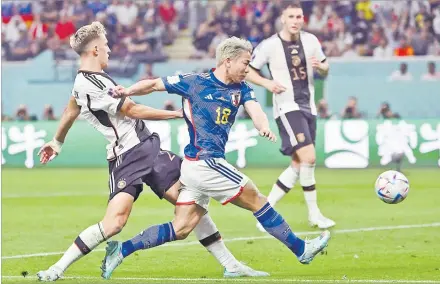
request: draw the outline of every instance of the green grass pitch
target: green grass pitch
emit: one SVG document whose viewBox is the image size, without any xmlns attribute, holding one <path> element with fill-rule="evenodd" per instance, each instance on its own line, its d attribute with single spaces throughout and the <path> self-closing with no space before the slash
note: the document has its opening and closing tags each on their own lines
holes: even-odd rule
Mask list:
<svg viewBox="0 0 440 284">
<path fill-rule="evenodd" d="M 198 243 L 193 235 L 187 240 L 147 251 L 139 251 L 130 257 L 114 272 L 112 281 L 101 280 L 99 267 L 104 254 L 102 243 L 97 250 L 71 266 L 60 283 L 287 283 L 346 283 L 350 282 L 389 283 L 395 280 L 401 283 L 440 283 L 440 169 L 411 169 L 404 172 L 410 181 L 409 197 L 399 205 L 387 205 L 376 197 L 373 188 L 374 181 L 382 169 L 354 170 L 340 170 L 318 169 L 316 174 L 319 204 L 323 213 L 337 222 L 337 226 L 332 230 L 332 238 L 325 254 L 319 256 L 308 266 L 299 264 L 293 254 L 279 242 L 265 234 L 258 232 L 252 214 L 230 205 L 224 207 L 214 201 L 210 203 L 210 212 L 227 245 L 236 257 L 256 269 L 268 271 L 272 276 L 262 279 L 243 278 L 233 281 L 222 280 L 222 269 L 212 256 Z M 107 200 L 107 169 L 43 169 L 30 170 L 20 169 L 4 169 L 2 175 L 2 283 L 36 283 L 35 273 L 54 263 L 82 230 L 101 219 L 105 211 Z M 126 227 L 115 239 L 124 240 L 133 236 L 150 225 L 170 221 L 173 216 L 173 207 L 165 201 L 161 201 L 146 188 L 136 204 Z M 308 227 L 306 209 L 301 188 L 297 185 L 276 207 L 292 227 L 293 232 L 320 232 Z M 245 173 L 256 183 L 264 194 L 268 194 L 272 185 L 282 169 L 245 169 Z M 20 275 L 24 271 L 29 271 L 29 276 L 25 278 Z"/>
</svg>

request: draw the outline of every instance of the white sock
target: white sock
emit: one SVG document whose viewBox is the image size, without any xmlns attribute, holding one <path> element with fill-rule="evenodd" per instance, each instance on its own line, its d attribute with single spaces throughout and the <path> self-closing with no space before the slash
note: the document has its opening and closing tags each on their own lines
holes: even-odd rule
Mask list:
<svg viewBox="0 0 440 284">
<path fill-rule="evenodd" d="M 197 238 L 202 244 L 210 238 L 214 238 L 213 240 L 209 241 L 209 245 L 205 246 L 208 251 L 216 258 L 219 263 L 229 271 L 233 272 L 238 262 L 232 254 L 226 247 L 217 229 L 215 224 L 209 215 L 205 214 L 194 229 L 194 233 L 196 234 Z"/>
<path fill-rule="evenodd" d="M 81 232 L 75 241 L 67 250 L 61 258 L 55 265 L 56 266 L 64 271 L 73 263 L 79 259 L 83 256 L 87 254 L 95 248 L 106 239 L 102 224 L 98 223 L 91 226 Z"/>
<path fill-rule="evenodd" d="M 285 169 L 279 177 L 277 181 L 273 186 L 271 191 L 268 196 L 268 201 L 271 205 L 273 208 L 277 202 L 283 198 L 286 193 L 290 191 L 291 188 L 293 188 L 297 180 L 299 175 L 299 171 L 295 168 L 294 168 L 290 166 L 289 167 Z"/>
<path fill-rule="evenodd" d="M 320 214 L 320 211 L 317 204 L 317 193 L 315 187 L 316 181 L 314 175 L 315 168 L 315 164 L 308 164 L 302 163 L 300 166 L 300 183 L 303 188 L 304 192 L 304 197 L 308 208 L 309 216 L 313 217 Z"/>
<path fill-rule="evenodd" d="M 317 204 L 317 191 L 315 190 L 311 191 L 304 191 L 304 197 L 308 208 L 309 216 L 313 216 L 314 217 L 317 215 L 319 215 L 320 211 Z"/>
</svg>

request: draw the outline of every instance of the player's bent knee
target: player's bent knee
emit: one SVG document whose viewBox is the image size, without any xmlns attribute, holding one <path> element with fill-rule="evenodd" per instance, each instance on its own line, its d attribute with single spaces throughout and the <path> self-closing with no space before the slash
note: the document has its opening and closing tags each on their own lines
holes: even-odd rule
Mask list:
<svg viewBox="0 0 440 284">
<path fill-rule="evenodd" d="M 249 181 L 244 187 L 242 192 L 240 196 L 233 201 L 232 202 L 233 204 L 245 209 L 255 212 L 259 210 L 267 201 L 267 198 L 259 192 L 257 188 L 252 181 Z"/>
<path fill-rule="evenodd" d="M 315 164 L 316 160 L 315 148 L 314 148 L 313 144 L 311 144 L 299 149 L 298 149 L 296 153 L 300 162 L 300 163 Z"/>
</svg>

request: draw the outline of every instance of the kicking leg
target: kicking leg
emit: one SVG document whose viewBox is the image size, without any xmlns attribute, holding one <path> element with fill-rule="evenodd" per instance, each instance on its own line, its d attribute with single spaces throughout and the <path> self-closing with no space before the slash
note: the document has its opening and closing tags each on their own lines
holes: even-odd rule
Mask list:
<svg viewBox="0 0 440 284">
<path fill-rule="evenodd" d="M 38 272 L 37 276 L 40 281 L 55 281 L 62 276 L 64 271 L 72 264 L 90 252 L 107 239 L 119 233 L 125 225 L 131 211 L 134 200 L 133 196 L 125 192 L 120 192 L 114 196 L 108 204 L 106 213 L 102 221 L 89 227 L 79 234 L 72 245 L 67 250 L 58 262 L 51 266 L 48 270 Z"/>
<path fill-rule="evenodd" d="M 325 231 L 318 237 L 309 241 L 305 241 L 297 237 L 292 231 L 281 215 L 273 209 L 264 196 L 260 194 L 255 185 L 250 181 L 247 182 L 240 196 L 239 196 L 231 202 L 238 206 L 253 212 L 255 217 L 262 225 L 267 232 L 279 240 L 291 250 L 297 257 L 300 262 L 304 264 L 308 264 L 312 261 L 316 254 L 323 250 L 327 245 L 330 238 L 330 232 Z"/>
<path fill-rule="evenodd" d="M 298 157 L 294 153 L 292 157 L 292 162 L 290 166 L 282 172 L 282 173 L 278 178 L 277 182 L 273 185 L 272 189 L 267 198 L 272 207 L 274 207 L 276 203 L 280 200 L 293 188 L 299 177 L 299 166 L 300 166 Z M 261 232 L 265 232 L 265 230 L 258 221 L 256 225 Z"/>
<path fill-rule="evenodd" d="M 200 242 L 217 260 L 224 268 L 224 277 L 256 276 L 269 276 L 267 272 L 256 271 L 244 265 L 237 260 L 224 244 L 221 235 L 212 219 L 206 212 L 195 227 L 194 232 L 197 238 Z M 178 182 L 165 192 L 164 198 L 172 204 L 175 205 L 179 194 L 178 190 L 180 189 L 182 183 Z"/>
</svg>

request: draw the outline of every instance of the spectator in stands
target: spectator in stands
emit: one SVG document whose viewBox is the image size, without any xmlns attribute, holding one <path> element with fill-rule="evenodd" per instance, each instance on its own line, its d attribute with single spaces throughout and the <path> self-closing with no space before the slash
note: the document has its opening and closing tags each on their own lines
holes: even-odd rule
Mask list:
<svg viewBox="0 0 440 284">
<path fill-rule="evenodd" d="M 139 80 L 146 80 L 155 79 L 159 77 L 155 75 L 154 76 L 153 69 L 153 64 L 151 63 L 145 63 L 144 66 L 144 72 L 141 76 Z"/>
<path fill-rule="evenodd" d="M 54 115 L 53 107 L 50 105 L 45 105 L 43 113 L 43 120 L 57 120 L 57 119 Z"/>
<path fill-rule="evenodd" d="M 316 10 L 310 17 L 309 24 L 308 22 L 307 28 L 309 31 L 315 34 L 320 34 L 325 26 L 327 26 L 327 24 L 328 18 L 326 17 L 321 9 L 314 9 Z"/>
<path fill-rule="evenodd" d="M 352 34 L 354 39 L 354 45 L 366 44 L 368 39 L 368 38 L 369 25 L 365 18 L 365 12 L 361 11 L 358 11 L 357 18 L 354 24 L 354 26 L 352 30 Z"/>
<path fill-rule="evenodd" d="M 12 16 L 7 24 L 2 24 L 2 30 L 5 34 L 5 40 L 11 44 L 13 44 L 20 39 L 20 32 L 26 30 L 26 26 L 23 20 L 19 14 L 18 13 L 17 9 L 14 4 L 11 9 Z"/>
<path fill-rule="evenodd" d="M 48 33 L 48 25 L 42 22 L 41 20 L 41 16 L 38 14 L 34 14 L 34 18 L 32 24 L 29 29 L 28 32 L 30 40 L 34 40 L 38 41 L 42 43 L 47 39 Z"/>
<path fill-rule="evenodd" d="M 39 49 L 36 43 L 31 43 L 28 36 L 26 31 L 22 30 L 21 32 L 20 30 L 20 35 L 19 40 L 10 45 L 10 54 L 8 60 L 15 61 L 21 61 L 26 60 L 31 57 L 35 54 L 38 53 Z"/>
<path fill-rule="evenodd" d="M 137 26 L 135 31 L 135 35 L 128 40 L 127 47 L 129 52 L 135 57 L 141 57 L 147 53 L 151 53 L 151 48 L 148 42 L 148 39 L 144 31 L 143 26 L 139 25 L 141 26 Z"/>
<path fill-rule="evenodd" d="M 102 7 L 106 7 L 106 5 L 99 2 L 100 1 L 94 1 L 96 2 L 89 3 L 87 7 L 82 3 L 82 0 L 74 0 L 72 3 L 65 8 L 67 14 L 72 20 L 75 24 L 75 26 L 77 29 L 87 24 L 90 16 L 90 12 L 94 14 L 95 16 L 100 12 L 105 12 L 105 9 L 101 11 Z M 101 8 L 99 6 L 100 4 L 103 5 Z"/>
<path fill-rule="evenodd" d="M 251 43 L 254 48 L 261 42 L 262 38 L 261 34 L 260 36 L 260 32 L 258 28 L 258 27 L 255 26 L 251 28 L 250 33 L 250 34 L 247 39 Z"/>
<path fill-rule="evenodd" d="M 17 110 L 15 117 L 15 120 L 20 121 L 29 121 L 30 119 L 30 117 L 28 113 L 27 107 L 24 105 L 20 105 L 18 109 Z"/>
<path fill-rule="evenodd" d="M 328 108 L 328 104 L 326 100 L 325 99 L 321 99 L 318 103 L 317 108 L 318 118 L 323 119 L 329 119 L 331 116 L 330 112 Z"/>
<path fill-rule="evenodd" d="M 421 32 L 414 35 L 411 42 L 411 46 L 413 47 L 414 51 L 414 55 L 419 56 L 428 54 L 428 50 L 429 46 L 432 41 L 432 38 L 431 38 L 429 33 L 427 27 L 423 27 Z"/>
<path fill-rule="evenodd" d="M 413 56 L 414 54 L 414 50 L 413 48 L 408 41 L 406 37 L 401 37 L 399 45 L 394 51 L 394 55 L 399 56 Z"/>
<path fill-rule="evenodd" d="M 262 33 L 263 31 L 262 38 L 262 39 L 266 39 L 270 37 L 274 34 L 274 31 L 271 24 L 268 22 L 266 22 L 263 26 Z"/>
<path fill-rule="evenodd" d="M 166 100 L 164 103 L 164 108 L 162 109 L 170 111 L 175 111 L 177 109 L 173 101 L 169 100 Z"/>
<path fill-rule="evenodd" d="M 43 3 L 42 11 L 41 18 L 42 16 L 42 21 L 46 23 L 53 24 L 57 23 L 58 19 L 58 15 L 59 7 L 57 7 L 55 0 L 48 0 L 44 2 Z"/>
<path fill-rule="evenodd" d="M 210 46 L 213 39 L 216 35 L 215 28 L 215 24 L 212 22 L 204 21 L 199 27 L 195 33 L 195 38 L 193 41 L 194 46 L 196 49 L 195 53 L 189 58 L 202 58 L 207 55 Z"/>
<path fill-rule="evenodd" d="M 214 58 L 215 58 L 216 47 L 224 40 L 228 38 L 228 36 L 224 32 L 220 23 L 217 23 L 215 26 L 215 35 L 211 42 L 210 46 L 209 47 L 209 51 L 208 53 L 209 57 Z"/>
<path fill-rule="evenodd" d="M 350 97 L 347 104 L 342 113 L 342 118 L 347 119 L 354 119 L 361 118 L 362 116 L 360 112 L 358 111 L 357 106 L 357 98 L 355 97 Z"/>
<path fill-rule="evenodd" d="M 431 61 L 427 63 L 427 73 L 426 73 L 421 76 L 421 80 L 426 81 L 440 81 L 440 72 L 437 72 L 436 70 L 436 66 L 435 62 Z"/>
<path fill-rule="evenodd" d="M 136 20 L 138 16 L 138 7 L 130 0 L 125 0 L 123 5 L 119 3 L 121 2 L 115 1 L 107 8 L 107 13 L 114 15 L 117 21 L 117 30 L 119 34 L 128 34 L 134 32 L 136 25 Z"/>
<path fill-rule="evenodd" d="M 70 36 L 74 34 L 76 30 L 76 28 L 74 24 L 68 16 L 66 11 L 61 11 L 60 14 L 59 20 L 56 25 L 55 30 L 55 32 L 58 38 L 61 43 L 61 45 L 69 45 Z"/>
<path fill-rule="evenodd" d="M 390 47 L 386 38 L 382 38 L 380 42 L 379 46 L 376 47 L 373 52 L 373 57 L 376 58 L 391 58 L 393 55 L 393 51 L 391 47 Z"/>
<path fill-rule="evenodd" d="M 159 14 L 161 19 L 164 24 L 165 32 L 162 38 L 163 39 L 163 43 L 166 45 L 172 44 L 177 36 L 178 29 L 177 18 L 177 13 L 175 9 L 173 4 L 168 0 L 164 0 L 159 6 Z"/>
<path fill-rule="evenodd" d="M 397 113 L 393 113 L 391 110 L 389 103 L 385 102 L 383 102 L 376 116 L 378 118 L 390 119 L 397 118 L 397 119 L 401 118 L 399 114 Z"/>
<path fill-rule="evenodd" d="M 408 67 L 407 63 L 401 63 L 399 69 L 400 70 L 396 70 L 389 76 L 388 80 L 391 81 L 411 81 L 413 78 L 412 74 L 408 72 Z"/>
<path fill-rule="evenodd" d="M 99 0 L 95 0 L 91 1 L 89 0 L 87 6 L 88 9 L 96 16 L 97 13 L 101 12 L 105 12 L 107 8 L 107 4 L 104 3 Z M 81 2 L 81 0 L 78 1 Z"/>
</svg>

